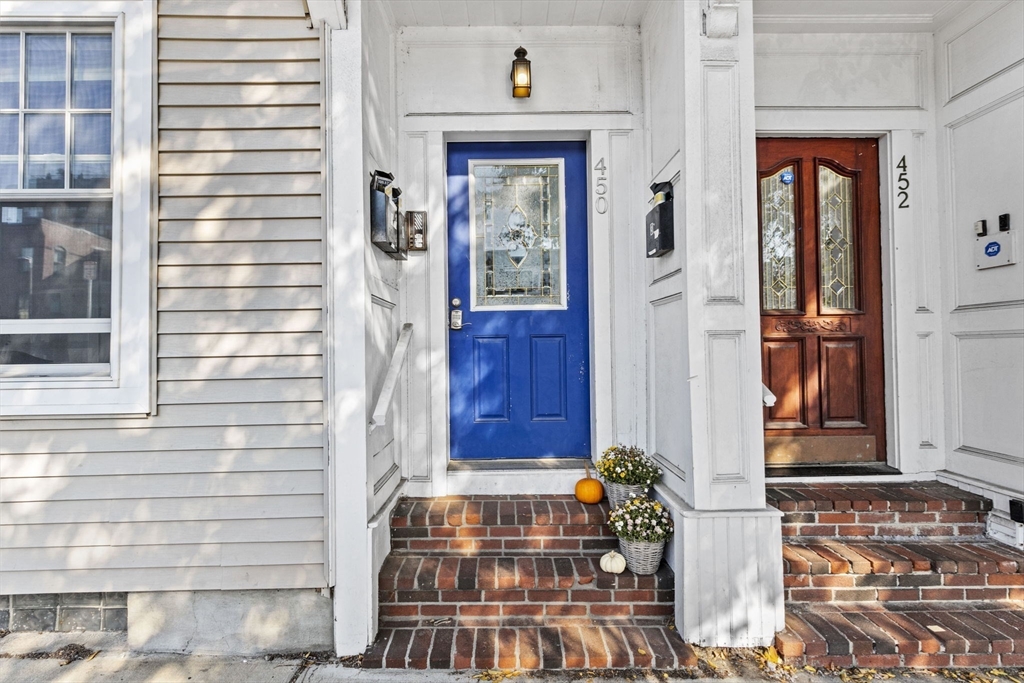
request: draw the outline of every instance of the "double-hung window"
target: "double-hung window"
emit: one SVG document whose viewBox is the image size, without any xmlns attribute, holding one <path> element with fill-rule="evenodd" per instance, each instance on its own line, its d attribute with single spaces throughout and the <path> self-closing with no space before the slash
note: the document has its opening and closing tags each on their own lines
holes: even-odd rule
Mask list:
<svg viewBox="0 0 1024 683">
<path fill-rule="evenodd" d="M 143 414 L 149 412 L 150 359 L 150 252 L 153 83 L 153 3 L 149 0 L 53 1 L 5 2 L 0 23 L 0 415 Z"/>
</svg>

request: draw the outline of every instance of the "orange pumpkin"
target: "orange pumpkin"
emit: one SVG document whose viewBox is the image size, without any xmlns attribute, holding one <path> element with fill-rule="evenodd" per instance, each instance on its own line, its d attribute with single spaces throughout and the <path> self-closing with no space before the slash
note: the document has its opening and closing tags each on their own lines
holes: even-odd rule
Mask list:
<svg viewBox="0 0 1024 683">
<path fill-rule="evenodd" d="M 575 495 L 576 499 L 585 504 L 595 504 L 601 501 L 604 495 L 604 491 L 602 483 L 598 479 L 591 478 L 590 474 L 589 465 L 585 464 L 586 472 L 586 477 L 578 481 L 575 486 Z"/>
</svg>

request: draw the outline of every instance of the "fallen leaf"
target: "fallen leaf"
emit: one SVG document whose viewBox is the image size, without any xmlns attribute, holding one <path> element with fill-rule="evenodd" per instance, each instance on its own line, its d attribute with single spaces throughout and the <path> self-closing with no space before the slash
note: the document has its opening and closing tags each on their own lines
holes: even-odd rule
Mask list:
<svg viewBox="0 0 1024 683">
<path fill-rule="evenodd" d="M 648 653 L 643 649 L 641 648 L 637 650 L 638 654 L 642 655 L 646 655 Z"/>
</svg>

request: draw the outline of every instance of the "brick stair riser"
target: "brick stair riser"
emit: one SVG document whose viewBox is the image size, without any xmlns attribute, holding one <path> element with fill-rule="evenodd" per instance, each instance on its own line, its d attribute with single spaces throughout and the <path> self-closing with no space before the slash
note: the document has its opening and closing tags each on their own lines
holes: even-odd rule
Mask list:
<svg viewBox="0 0 1024 683">
<path fill-rule="evenodd" d="M 768 504 L 784 512 L 874 512 L 878 513 L 895 512 L 986 512 L 992 509 L 991 501 L 971 493 L 938 482 L 910 482 L 899 484 L 855 484 L 851 485 L 821 484 L 769 486 L 766 491 Z"/>
<path fill-rule="evenodd" d="M 829 610 L 798 609 L 788 612 L 786 620 L 787 628 L 777 635 L 775 645 L 787 664 L 823 666 L 898 667 L 1024 666 L 1024 620 L 1019 611 L 996 608 L 977 609 L 971 606 L 953 609 L 946 605 L 931 611 L 918 604 L 910 612 L 887 612 L 848 610 L 833 605 Z"/>
<path fill-rule="evenodd" d="M 973 511 L 948 511 L 836 512 L 807 511 L 784 513 L 782 531 L 784 538 L 969 538 L 984 538 L 986 513 Z"/>
<path fill-rule="evenodd" d="M 697 664 L 693 650 L 679 639 L 677 635 L 663 627 L 615 626 L 593 627 L 564 625 L 559 627 L 488 628 L 434 627 L 383 629 L 362 660 L 363 668 L 464 669 L 516 669 L 523 670 L 631 668 L 636 667 L 670 670 Z"/>
</svg>

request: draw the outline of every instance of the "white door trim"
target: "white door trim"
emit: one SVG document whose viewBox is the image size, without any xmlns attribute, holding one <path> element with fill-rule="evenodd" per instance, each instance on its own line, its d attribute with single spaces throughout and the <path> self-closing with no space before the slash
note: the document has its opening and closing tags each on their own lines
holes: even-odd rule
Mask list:
<svg viewBox="0 0 1024 683">
<path fill-rule="evenodd" d="M 448 354 L 446 142 L 584 140 L 588 142 L 588 243 L 590 251 L 591 436 L 593 456 L 617 440 L 630 439 L 629 430 L 635 430 L 646 398 L 646 386 L 616 387 L 614 357 L 620 355 L 633 372 L 646 372 L 631 358 L 636 348 L 646 348 L 642 305 L 628 306 L 631 297 L 642 298 L 643 245 L 641 231 L 628 229 L 643 209 L 634 198 L 642 196 L 634 189 L 643 182 L 636 177 L 637 155 L 642 153 L 634 116 L 566 115 L 562 116 L 526 115 L 515 118 L 515 132 L 493 130 L 493 117 L 429 117 L 430 130 L 410 130 L 400 133 L 400 171 L 405 181 L 405 206 L 413 210 L 423 206 L 428 210 L 428 249 L 423 260 L 406 270 L 403 317 L 425 331 L 410 356 L 410 367 L 425 377 L 410 377 L 410 458 L 425 457 L 427 462 L 409 462 L 409 495 L 444 495 L 473 492 L 534 493 L 571 491 L 571 483 L 579 478 L 579 470 L 562 470 L 557 474 L 511 476 L 507 471 L 449 475 L 450 434 L 449 429 Z M 609 209 L 603 215 L 594 211 L 594 165 L 601 157 L 614 166 L 617 176 L 605 181 L 609 188 Z M 585 128 L 580 124 L 613 123 L 621 128 Z M 626 285 L 622 293 L 612 284 L 613 275 Z M 422 391 L 430 400 L 417 400 Z M 615 301 L 621 300 L 617 319 Z M 647 433 L 645 423 L 638 434 Z"/>
</svg>

